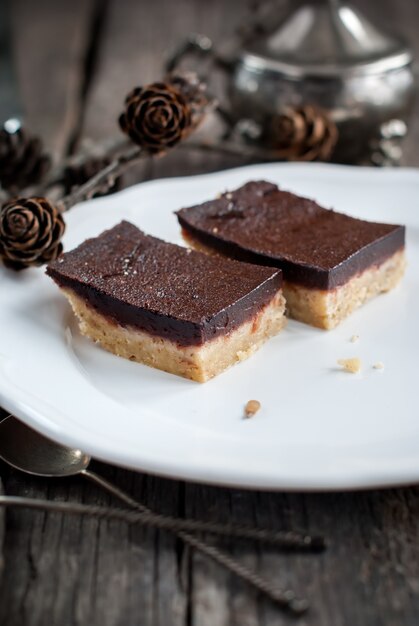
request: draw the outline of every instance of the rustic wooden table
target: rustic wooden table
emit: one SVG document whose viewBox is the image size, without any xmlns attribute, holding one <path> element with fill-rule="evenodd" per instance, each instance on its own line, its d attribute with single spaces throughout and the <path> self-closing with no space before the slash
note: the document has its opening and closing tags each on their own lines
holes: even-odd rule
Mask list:
<svg viewBox="0 0 419 626">
<path fill-rule="evenodd" d="M 4 547 L 4 568 L 0 556 L 0 626 L 86 625 L 97 626 L 230 626 L 277 625 L 289 623 L 289 619 L 220 568 L 163 533 L 128 526 L 123 523 L 20 511 L 8 511 Z M 263 493 L 202 486 L 148 476 L 97 463 L 96 469 L 157 511 L 219 521 L 235 521 L 281 528 L 303 527 L 327 535 L 331 548 L 323 556 L 289 556 L 248 544 L 226 543 L 236 557 L 279 584 L 288 585 L 311 598 L 311 612 L 298 623 L 316 626 L 416 626 L 419 622 L 419 491 L 418 487 L 359 493 L 309 494 Z M 14 41 L 21 90 L 25 103 L 28 126 L 41 134 L 57 158 L 86 137 L 97 139 L 117 133 L 115 121 L 123 95 L 134 85 L 160 78 L 164 52 L 188 31 L 205 32 L 219 42 L 246 11 L 244 1 L 165 0 L 103 0 L 39 1 L 13 0 Z M 96 488 L 78 479 L 55 481 L 30 478 L 0 465 L 0 473 L 7 493 L 63 500 L 110 504 L 110 499 Z M 240 165 L 240 159 L 210 155 L 178 153 L 135 170 L 128 180 L 201 172 Z M 415 0 L 353 0 L 374 20 L 406 33 L 419 54 L 419 7 Z M 419 166 L 419 101 L 405 150 L 404 165 Z M 0 516 L 0 544 L 2 539 L 2 520 Z"/>
</svg>

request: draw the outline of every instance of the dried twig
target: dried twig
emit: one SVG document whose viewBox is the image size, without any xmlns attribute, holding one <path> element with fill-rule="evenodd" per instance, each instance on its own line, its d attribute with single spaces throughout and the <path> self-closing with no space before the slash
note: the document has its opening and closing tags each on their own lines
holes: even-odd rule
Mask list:
<svg viewBox="0 0 419 626">
<path fill-rule="evenodd" d="M 49 174 L 40 186 L 23 189 L 20 193 L 21 197 L 26 197 L 34 195 L 41 196 L 48 195 L 51 189 L 63 184 L 66 170 L 69 167 L 76 167 L 83 166 L 91 160 L 104 157 L 112 159 L 133 144 L 126 137 L 117 136 L 102 142 L 96 143 L 89 142 L 86 148 L 80 152 L 63 158 L 56 166 L 52 168 Z"/>
<path fill-rule="evenodd" d="M 74 205 L 86 199 L 90 199 L 98 189 L 102 190 L 113 186 L 115 179 L 135 163 L 147 153 L 139 146 L 132 146 L 131 143 L 127 149 L 112 160 L 110 164 L 100 171 L 86 182 L 62 199 L 58 204 L 61 212 L 65 212 Z"/>
</svg>

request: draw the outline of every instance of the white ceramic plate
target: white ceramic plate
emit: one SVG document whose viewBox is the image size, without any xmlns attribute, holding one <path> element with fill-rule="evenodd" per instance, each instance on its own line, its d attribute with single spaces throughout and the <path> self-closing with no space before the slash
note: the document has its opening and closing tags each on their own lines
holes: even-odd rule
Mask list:
<svg viewBox="0 0 419 626">
<path fill-rule="evenodd" d="M 364 169 L 325 165 L 270 164 L 252 166 L 203 176 L 152 181 L 111 196 L 84 203 L 67 214 L 66 250 L 126 218 L 147 232 L 180 243 L 179 229 L 173 211 L 205 200 L 252 179 L 265 178 L 299 194 L 311 196 L 324 205 L 366 219 L 407 224 L 409 269 L 400 287 L 364 306 L 334 331 L 325 332 L 290 320 L 288 327 L 253 356 L 203 386 L 114 356 L 81 337 L 66 301 L 41 268 L 15 273 L 0 267 L 0 404 L 30 425 L 59 442 L 80 448 L 98 458 L 139 470 L 205 482 L 272 489 L 339 489 L 400 484 L 419 480 L 419 270 L 419 171 Z M 364 367 L 356 376 L 338 370 L 336 359 L 359 355 Z M 254 418 L 242 419 L 244 405 L 248 399 L 258 399 L 263 407 Z M 377 361 L 384 362 L 384 371 L 372 368 Z M 359 343 L 349 342 L 353 334 L 360 335 Z"/>
</svg>

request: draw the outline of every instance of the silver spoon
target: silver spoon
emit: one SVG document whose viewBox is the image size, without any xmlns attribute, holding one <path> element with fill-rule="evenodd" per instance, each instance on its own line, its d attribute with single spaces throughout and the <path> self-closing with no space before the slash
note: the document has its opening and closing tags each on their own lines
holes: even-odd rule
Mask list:
<svg viewBox="0 0 419 626">
<path fill-rule="evenodd" d="M 217 548 L 206 543 L 185 530 L 212 532 L 225 535 L 237 535 L 237 529 L 242 537 L 261 539 L 260 531 L 256 530 L 188 520 L 182 520 L 158 515 L 103 478 L 88 469 L 91 458 L 79 450 L 68 448 L 49 440 L 10 415 L 0 423 L 0 458 L 16 469 L 32 475 L 47 477 L 66 477 L 80 474 L 100 486 L 139 513 L 135 519 L 127 519 L 128 523 L 141 522 L 151 524 L 173 532 L 187 544 L 208 556 L 252 585 L 282 607 L 294 614 L 301 614 L 309 607 L 304 599 L 298 599 L 292 591 L 278 589 L 252 570 L 241 564 Z M 30 499 L 2 496 L 0 501 L 2 505 L 26 506 L 33 508 L 42 508 L 42 501 Z M 65 503 L 68 505 L 57 510 L 83 514 L 82 508 L 89 514 L 107 515 L 105 507 L 86 507 L 81 505 Z M 293 533 L 280 533 L 281 542 L 288 535 L 288 541 L 298 539 L 315 545 L 323 543 L 321 538 L 313 538 Z M 52 510 L 57 503 L 48 502 L 46 508 Z M 122 516 L 120 511 L 116 516 Z"/>
</svg>

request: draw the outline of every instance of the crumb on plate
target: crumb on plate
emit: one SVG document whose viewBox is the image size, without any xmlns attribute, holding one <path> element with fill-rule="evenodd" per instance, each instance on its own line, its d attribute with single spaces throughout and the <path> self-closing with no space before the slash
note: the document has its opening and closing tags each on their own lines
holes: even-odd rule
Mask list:
<svg viewBox="0 0 419 626">
<path fill-rule="evenodd" d="M 250 400 L 246 403 L 245 408 L 245 416 L 247 417 L 251 417 L 255 415 L 260 409 L 261 408 L 261 404 L 259 401 L 255 400 Z"/>
<path fill-rule="evenodd" d="M 337 363 L 346 371 L 350 373 L 357 373 L 360 371 L 361 367 L 361 360 L 357 357 L 353 357 L 355 358 L 339 359 L 338 359 Z"/>
</svg>

